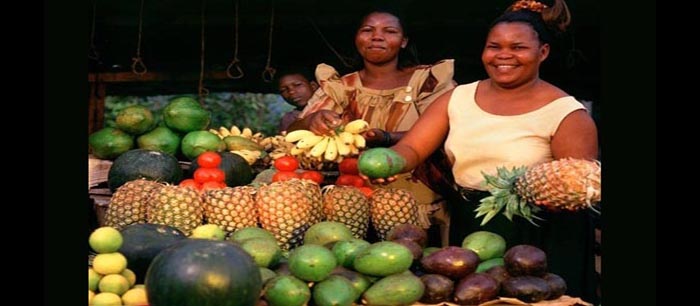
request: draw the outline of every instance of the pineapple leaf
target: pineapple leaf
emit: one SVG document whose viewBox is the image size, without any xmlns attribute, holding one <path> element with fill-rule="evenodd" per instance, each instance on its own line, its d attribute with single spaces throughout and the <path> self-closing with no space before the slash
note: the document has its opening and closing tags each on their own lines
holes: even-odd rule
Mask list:
<svg viewBox="0 0 700 306">
<path fill-rule="evenodd" d="M 483 226 L 491 220 L 492 218 L 498 214 L 498 211 L 496 210 L 492 210 L 494 211 L 491 211 L 485 216 L 480 225 Z"/>
</svg>

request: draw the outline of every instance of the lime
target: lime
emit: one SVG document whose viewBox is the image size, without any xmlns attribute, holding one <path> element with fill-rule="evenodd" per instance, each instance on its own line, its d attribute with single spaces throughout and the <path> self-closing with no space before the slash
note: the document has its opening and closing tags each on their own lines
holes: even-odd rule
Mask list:
<svg viewBox="0 0 700 306">
<path fill-rule="evenodd" d="M 117 128 L 130 134 L 135 135 L 140 135 L 149 131 L 155 126 L 155 120 L 151 111 L 146 107 L 139 105 L 134 105 L 125 108 L 118 113 L 115 120 Z"/>
<path fill-rule="evenodd" d="M 127 260 L 121 253 L 115 252 L 113 253 L 103 253 L 96 255 L 93 261 L 93 268 L 95 272 L 105 275 L 112 274 L 119 274 L 126 268 L 127 264 Z"/>
<path fill-rule="evenodd" d="M 122 246 L 123 242 L 123 238 L 120 232 L 116 228 L 105 226 L 107 227 L 101 227 L 93 231 L 89 237 L 89 244 L 93 250 L 94 250 L 98 253 L 110 253 L 115 252 Z"/>
<path fill-rule="evenodd" d="M 99 281 L 98 287 L 100 292 L 109 292 L 114 293 L 121 296 L 124 293 L 129 289 L 129 281 L 125 277 L 120 274 L 110 274 L 105 276 Z"/>
<path fill-rule="evenodd" d="M 136 277 L 135 273 L 131 270 L 127 268 L 120 273 L 120 274 L 126 278 L 129 282 L 129 286 L 130 288 L 134 285 L 136 281 Z"/>
<path fill-rule="evenodd" d="M 282 256 L 282 251 L 276 241 L 261 237 L 256 238 L 252 238 L 242 241 L 240 245 L 247 253 L 251 255 L 256 263 L 260 267 L 271 267 L 277 265 Z"/>
</svg>

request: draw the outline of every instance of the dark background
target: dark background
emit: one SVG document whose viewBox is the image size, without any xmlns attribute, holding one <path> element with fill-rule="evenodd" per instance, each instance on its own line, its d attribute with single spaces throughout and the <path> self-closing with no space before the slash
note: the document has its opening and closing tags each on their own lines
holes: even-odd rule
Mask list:
<svg viewBox="0 0 700 306">
<path fill-rule="evenodd" d="M 271 66 L 277 69 L 292 65 L 312 68 L 323 61 L 335 67 L 342 73 L 354 70 L 345 66 L 329 47 L 333 47 L 341 56 L 349 58 L 356 56 L 353 37 L 360 19 L 369 6 L 380 1 L 356 0 L 317 1 L 313 0 L 281 0 L 275 1 L 239 0 L 238 15 L 238 57 L 245 75 L 242 79 L 208 80 L 204 85 L 211 91 L 276 92 L 276 86 L 263 80 L 261 75 L 267 62 L 271 14 L 274 3 L 274 22 L 272 40 Z M 480 61 L 480 54 L 489 23 L 512 2 L 499 0 L 463 1 L 432 1 L 404 0 L 381 2 L 401 9 L 412 40 L 417 46 L 420 63 L 430 63 L 446 58 L 455 58 L 455 80 L 459 83 L 466 83 L 486 77 Z M 200 70 L 202 1 L 184 0 L 144 0 L 142 23 L 141 57 L 149 72 L 195 75 L 195 82 L 169 82 L 110 84 L 110 94 L 145 95 L 184 93 L 196 93 L 198 84 L 196 80 Z M 581 0 L 568 0 L 573 21 L 569 31 L 553 47 L 553 52 L 543 66 L 541 78 L 551 82 L 580 99 L 598 101 L 600 97 L 600 46 L 599 1 Z M 108 1 L 94 0 L 87 3 L 87 23 L 86 52 L 89 46 L 94 25 L 94 44 L 99 55 L 99 61 L 89 60 L 89 72 L 129 72 L 137 49 L 140 1 Z M 234 56 L 235 38 L 236 0 L 207 0 L 204 9 L 205 73 L 225 71 Z"/>
</svg>

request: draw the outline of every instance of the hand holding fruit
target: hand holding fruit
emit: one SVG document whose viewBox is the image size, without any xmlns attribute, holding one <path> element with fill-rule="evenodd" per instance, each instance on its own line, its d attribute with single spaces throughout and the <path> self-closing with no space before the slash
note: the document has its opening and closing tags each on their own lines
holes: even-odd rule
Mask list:
<svg viewBox="0 0 700 306">
<path fill-rule="evenodd" d="M 390 132 L 377 128 L 373 128 L 363 134 L 364 138 L 368 147 L 386 147 L 391 145 L 390 140 L 391 142 L 391 136 Z"/>
<path fill-rule="evenodd" d="M 309 130 L 313 132 L 317 135 L 331 135 L 331 131 L 332 131 L 342 123 L 342 121 L 339 115 L 333 111 L 327 110 L 320 110 L 310 115 L 308 120 L 309 124 Z"/>
<path fill-rule="evenodd" d="M 361 154 L 358 161 L 358 166 L 360 174 L 363 178 L 377 184 L 384 184 L 392 182 L 396 180 L 397 176 L 403 169 L 406 163 L 405 159 L 393 150 L 388 148 L 383 148 L 373 148 L 366 151 Z"/>
</svg>

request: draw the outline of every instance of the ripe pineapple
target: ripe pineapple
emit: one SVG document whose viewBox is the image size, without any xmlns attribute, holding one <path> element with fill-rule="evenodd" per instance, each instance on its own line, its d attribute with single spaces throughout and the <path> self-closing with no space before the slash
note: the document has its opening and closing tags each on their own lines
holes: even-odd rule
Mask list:
<svg viewBox="0 0 700 306">
<path fill-rule="evenodd" d="M 227 187 L 223 189 L 214 189 L 207 191 L 203 199 L 204 209 L 204 214 L 208 223 L 219 225 L 228 234 L 240 228 L 257 226 L 257 214 L 255 206 L 255 199 L 254 195 L 256 191 L 255 187 L 247 186 L 239 186 L 235 187 Z"/>
<path fill-rule="evenodd" d="M 307 196 L 310 199 L 312 206 L 309 222 L 312 225 L 316 223 L 320 222 L 324 220 L 323 207 L 323 200 L 320 186 L 316 183 L 310 180 L 302 179 L 292 179 L 287 182 L 291 184 L 296 184 L 304 190 Z"/>
<path fill-rule="evenodd" d="M 419 225 L 418 220 L 418 205 L 414 197 L 410 191 L 400 188 L 385 188 L 383 189 L 376 189 L 372 194 L 370 201 L 370 214 L 373 226 L 376 231 L 379 238 L 384 241 L 387 232 L 396 225 L 405 223 Z"/>
<path fill-rule="evenodd" d="M 543 220 L 535 215 L 543 208 L 552 211 L 566 210 L 571 211 L 576 211 L 588 208 L 597 212 L 592 205 L 601 201 L 601 162 L 570 158 L 566 158 L 536 165 L 529 168 L 525 167 L 513 168 L 510 172 L 505 168 L 497 168 L 497 176 L 483 174 L 492 196 L 482 199 L 478 208 L 476 217 L 485 215 L 481 225 L 485 224 L 505 207 L 504 215 L 511 221 L 513 215 L 521 216 L 536 225 L 532 219 Z"/>
<path fill-rule="evenodd" d="M 127 225 L 135 223 L 147 223 L 147 210 L 148 202 L 152 194 L 165 185 L 154 181 L 143 179 L 138 179 L 130 181 L 119 187 L 113 195 L 105 214 L 105 226 L 110 226 L 120 230 Z"/>
<path fill-rule="evenodd" d="M 256 198 L 256 205 L 259 221 L 262 227 L 274 235 L 278 243 L 283 250 L 289 250 L 299 245 L 303 242 L 303 235 L 310 226 L 310 222 L 312 215 L 313 204 L 311 198 L 299 182 L 294 182 L 294 180 L 274 182 L 268 185 L 264 185 L 259 188 Z"/>
<path fill-rule="evenodd" d="M 153 195 L 149 202 L 148 219 L 148 223 L 169 225 L 179 229 L 185 234 L 189 236 L 194 228 L 202 224 L 203 218 L 202 198 L 198 192 L 192 188 L 180 187 L 172 185 L 166 185 Z"/>
<path fill-rule="evenodd" d="M 335 221 L 343 223 L 351 230 L 355 238 L 364 239 L 366 235 L 369 221 L 369 212 L 370 208 L 368 198 L 357 188 L 350 186 L 341 186 L 329 185 L 323 188 L 323 210 L 326 220 L 331 221 Z"/>
</svg>

